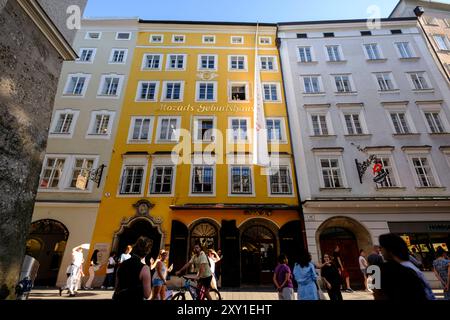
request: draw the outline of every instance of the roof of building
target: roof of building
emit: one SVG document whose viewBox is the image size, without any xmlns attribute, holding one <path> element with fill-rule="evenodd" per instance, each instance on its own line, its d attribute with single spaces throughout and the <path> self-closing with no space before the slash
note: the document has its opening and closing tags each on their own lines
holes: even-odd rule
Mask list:
<svg viewBox="0 0 450 320">
<path fill-rule="evenodd" d="M 368 19 L 349 19 L 347 20 L 328 20 L 308 21 L 286 22 L 282 22 L 278 23 L 279 26 L 298 25 L 309 25 L 328 24 L 332 24 L 353 23 L 364 23 L 368 21 Z M 414 17 L 398 17 L 396 18 L 384 18 L 380 19 L 381 22 L 385 22 L 408 21 L 415 20 L 418 18 Z"/>
<path fill-rule="evenodd" d="M 151 20 L 139 19 L 139 23 L 163 24 L 174 24 L 207 25 L 223 25 L 230 26 L 228 25 L 243 26 L 258 26 L 256 25 L 262 26 L 275 27 L 278 25 L 275 23 L 269 23 L 247 22 L 236 22 L 214 21 L 194 21 L 172 20 Z"/>
</svg>

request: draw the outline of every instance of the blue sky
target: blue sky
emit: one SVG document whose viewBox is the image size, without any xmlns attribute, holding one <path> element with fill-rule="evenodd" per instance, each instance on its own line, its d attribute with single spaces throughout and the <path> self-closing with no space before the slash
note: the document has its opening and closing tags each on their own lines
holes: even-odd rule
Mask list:
<svg viewBox="0 0 450 320">
<path fill-rule="evenodd" d="M 369 6 L 378 6 L 381 17 L 387 17 L 399 0 L 125 0 L 89 0 L 85 13 L 85 17 L 138 17 L 142 19 L 157 20 L 188 20 L 248 22 L 274 22 L 319 20 L 350 19 L 374 17 L 368 10 Z"/>
</svg>

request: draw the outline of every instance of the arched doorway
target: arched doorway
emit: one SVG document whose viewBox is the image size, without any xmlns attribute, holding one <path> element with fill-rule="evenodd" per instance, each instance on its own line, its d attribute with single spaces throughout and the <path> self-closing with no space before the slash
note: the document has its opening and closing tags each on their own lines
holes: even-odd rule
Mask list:
<svg viewBox="0 0 450 320">
<path fill-rule="evenodd" d="M 154 225 L 149 219 L 143 217 L 139 218 L 134 219 L 126 225 L 121 227 L 121 231 L 117 232 L 114 240 L 113 247 L 114 250 L 119 253 L 119 255 L 123 253 L 128 245 L 133 245 L 139 237 L 144 236 L 152 240 L 152 248 L 150 253 L 146 259 L 147 264 L 152 256 L 155 260 L 158 255 L 161 248 L 162 238 L 162 233 L 158 227 Z"/>
<path fill-rule="evenodd" d="M 66 246 L 67 241 L 69 236 L 69 232 L 65 225 L 58 221 L 50 219 L 46 219 L 36 221 L 31 224 L 30 233 L 26 245 L 26 254 L 35 258 L 40 263 L 37 276 L 35 280 L 35 285 L 40 286 L 52 286 L 56 285 L 57 277 Z"/>
<path fill-rule="evenodd" d="M 320 254 L 323 255 L 325 253 L 332 255 L 336 245 L 339 245 L 341 257 L 346 268 L 349 273 L 351 286 L 356 289 L 363 288 L 363 277 L 359 268 L 358 258 L 359 256 L 359 249 L 364 249 L 367 253 L 371 249 L 372 243 L 370 235 L 366 228 L 362 224 L 355 220 L 347 217 L 334 217 L 324 222 L 318 229 L 316 235 L 318 242 L 320 245 Z"/>
<path fill-rule="evenodd" d="M 263 220 L 255 219 L 244 224 L 241 228 L 241 267 L 242 283 L 247 284 L 267 284 L 272 283 L 273 272 L 276 265 L 276 260 L 278 249 L 278 245 L 276 235 L 277 234 L 276 227 L 270 225 Z"/>
<path fill-rule="evenodd" d="M 215 222 L 208 220 L 204 219 L 197 222 L 192 225 L 190 229 L 190 240 L 189 255 L 190 255 L 195 244 L 199 243 L 203 249 L 203 250 L 212 249 L 216 250 L 219 249 L 219 226 L 217 226 Z"/>
</svg>

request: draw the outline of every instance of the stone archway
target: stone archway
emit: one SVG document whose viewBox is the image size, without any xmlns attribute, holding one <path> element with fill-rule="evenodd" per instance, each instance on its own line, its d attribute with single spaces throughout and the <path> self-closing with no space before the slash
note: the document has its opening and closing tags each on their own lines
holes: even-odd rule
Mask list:
<svg viewBox="0 0 450 320">
<path fill-rule="evenodd" d="M 340 216 L 338 217 L 333 217 L 327 220 L 320 225 L 316 233 L 316 242 L 318 245 L 318 250 L 320 257 L 325 253 L 332 255 L 337 244 L 340 248 L 341 259 L 343 260 L 344 266 L 350 274 L 351 286 L 357 288 L 363 286 L 363 278 L 359 268 L 358 258 L 359 254 L 359 249 L 364 249 L 366 253 L 371 251 L 372 243 L 371 236 L 368 230 L 359 222 L 354 219 L 347 217 Z"/>
<path fill-rule="evenodd" d="M 128 218 L 123 218 L 119 228 L 114 234 L 112 246 L 112 251 L 117 252 L 119 256 L 123 253 L 127 245 L 133 245 L 140 236 L 144 236 L 149 238 L 153 241 L 153 245 L 151 251 L 146 260 L 150 260 L 152 256 L 155 260 L 157 257 L 160 249 L 164 248 L 165 242 L 165 233 L 162 227 L 162 218 L 150 216 L 149 210 L 155 206 L 146 200 L 140 200 L 132 206 L 137 210 L 135 216 Z"/>
<path fill-rule="evenodd" d="M 69 235 L 69 232 L 66 226 L 61 222 L 51 219 L 44 219 L 36 221 L 31 224 L 30 232 L 26 244 L 26 254 L 27 254 L 35 258 L 39 263 L 39 267 L 35 283 L 35 285 L 44 286 L 54 286 L 56 282 Z"/>
<path fill-rule="evenodd" d="M 195 244 L 195 243 L 199 243 L 203 249 L 203 250 L 212 249 L 216 250 L 220 248 L 220 226 L 214 220 L 205 218 L 196 221 L 189 226 L 189 247 L 188 256 L 190 255 Z"/>
<path fill-rule="evenodd" d="M 258 218 L 248 220 L 241 225 L 239 229 L 240 230 L 241 268 L 242 283 L 255 284 L 267 284 L 271 283 L 274 269 L 276 265 L 277 257 L 279 250 L 278 227 L 269 220 Z"/>
</svg>

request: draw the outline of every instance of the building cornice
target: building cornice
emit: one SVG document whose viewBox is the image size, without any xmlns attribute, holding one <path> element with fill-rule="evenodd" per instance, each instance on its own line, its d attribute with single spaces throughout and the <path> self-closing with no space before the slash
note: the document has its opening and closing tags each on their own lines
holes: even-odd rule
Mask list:
<svg viewBox="0 0 450 320">
<path fill-rule="evenodd" d="M 432 146 L 427 145 L 424 145 L 420 146 L 404 146 L 400 149 L 405 152 L 423 151 L 430 151 L 432 148 Z"/>
<path fill-rule="evenodd" d="M 64 60 L 69 61 L 73 61 L 78 58 L 77 54 L 72 47 L 41 6 L 37 0 L 17 0 L 18 3 L 30 18 L 36 25 Z"/>
<path fill-rule="evenodd" d="M 35 207 L 37 208 L 48 207 L 56 207 L 60 208 L 62 207 L 69 208 L 67 207 L 78 208 L 99 208 L 101 200 L 84 201 L 70 200 L 38 200 L 38 198 L 35 202 Z"/>
<path fill-rule="evenodd" d="M 394 197 L 350 198 L 317 198 L 310 200 L 303 201 L 302 204 L 304 208 L 402 208 L 430 207 L 434 208 L 439 207 L 445 207 L 450 208 L 450 197 L 425 197 Z"/>
</svg>

